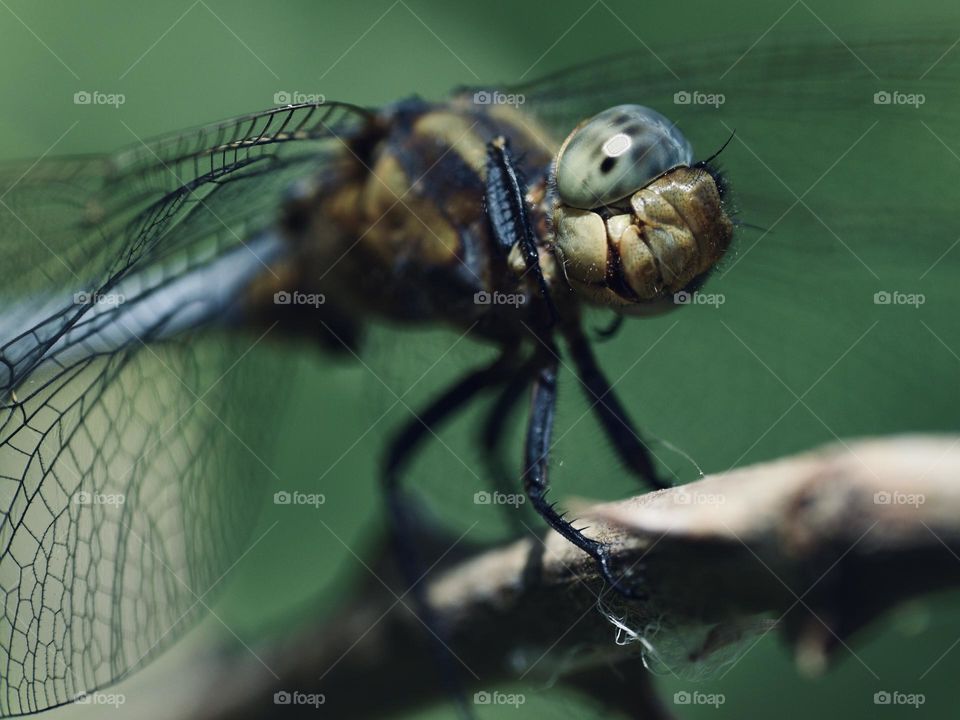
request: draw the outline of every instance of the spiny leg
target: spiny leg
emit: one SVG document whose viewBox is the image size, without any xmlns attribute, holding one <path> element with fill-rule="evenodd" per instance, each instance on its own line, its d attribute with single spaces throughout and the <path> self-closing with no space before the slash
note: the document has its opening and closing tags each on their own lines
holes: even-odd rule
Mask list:
<svg viewBox="0 0 960 720">
<path fill-rule="evenodd" d="M 492 230 L 499 246 L 506 251 L 518 244 L 528 271 L 535 278 L 548 313 L 539 325 L 539 343 L 548 347 L 548 352 L 538 351 L 539 365 L 534 382 L 533 397 L 525 449 L 524 486 L 533 506 L 552 528 L 596 560 L 605 579 L 619 592 L 627 597 L 636 598 L 639 594 L 626 587 L 611 573 L 609 547 L 585 536 L 558 513 L 545 497 L 549 488 L 547 472 L 550 441 L 556 400 L 556 381 L 557 355 L 549 338 L 559 318 L 540 264 L 536 238 L 526 207 L 526 189 L 506 140 L 501 137 L 489 143 L 486 170 L 486 207 Z M 654 477 L 651 467 L 650 478 Z"/>
<path fill-rule="evenodd" d="M 534 357 L 523 364 L 520 368 L 500 390 L 488 411 L 482 426 L 481 443 L 489 470 L 492 488 L 497 492 L 508 494 L 516 492 L 516 479 L 508 461 L 504 458 L 503 443 L 507 436 L 509 418 L 525 396 L 536 369 Z M 523 520 L 520 509 L 504 505 L 505 515 L 508 524 L 516 534 L 521 535 L 529 531 Z"/>
<path fill-rule="evenodd" d="M 458 712 L 463 718 L 470 718 L 472 714 L 466 702 L 462 686 L 444 640 L 444 629 L 439 627 L 435 614 L 427 601 L 423 579 L 425 566 L 414 538 L 415 517 L 401 487 L 402 472 L 428 434 L 461 410 L 482 391 L 503 381 L 508 376 L 513 364 L 512 356 L 503 355 L 488 366 L 472 372 L 451 386 L 404 426 L 389 444 L 382 474 L 393 544 L 401 574 L 412 594 L 414 607 L 432 636 L 429 640 L 442 679 L 452 697 L 456 700 Z"/>
<path fill-rule="evenodd" d="M 630 472 L 655 488 L 662 489 L 671 486 L 658 476 L 650 450 L 640 437 L 639 433 L 596 360 L 588 340 L 580 329 L 566 332 L 571 356 L 591 407 L 621 460 Z"/>
<path fill-rule="evenodd" d="M 481 392 L 505 381 L 514 370 L 515 364 L 512 356 L 504 354 L 485 367 L 473 371 L 450 386 L 417 415 L 409 420 L 394 437 L 388 446 L 383 467 L 382 480 L 389 504 L 399 507 L 404 506 L 403 491 L 401 484 L 404 470 L 425 439 L 444 423 L 466 407 Z"/>
<path fill-rule="evenodd" d="M 540 263 L 535 233 L 529 219 L 526 206 L 526 189 L 524 181 L 516 164 L 506 138 L 499 137 L 488 143 L 487 150 L 485 202 L 487 213 L 493 233 L 498 245 L 506 253 L 515 245 L 519 245 L 527 270 L 536 279 L 541 297 L 549 313 L 548 323 L 552 325 L 557 322 L 558 314 L 550 294 Z"/>
<path fill-rule="evenodd" d="M 525 452 L 524 486 L 534 508 L 554 530 L 596 560 L 604 578 L 617 592 L 631 599 L 641 599 L 646 596 L 625 584 L 613 573 L 609 546 L 587 537 L 564 518 L 546 498 L 549 487 L 548 471 L 549 455 L 557 396 L 557 360 L 555 354 L 543 354 L 543 363 L 534 380 Z"/>
<path fill-rule="evenodd" d="M 400 473 L 428 434 L 459 411 L 482 391 L 503 382 L 512 375 L 516 364 L 512 355 L 504 354 L 485 367 L 473 371 L 452 385 L 427 406 L 420 414 L 410 420 L 393 439 L 389 445 L 384 466 L 384 479 L 388 490 L 398 484 Z"/>
</svg>

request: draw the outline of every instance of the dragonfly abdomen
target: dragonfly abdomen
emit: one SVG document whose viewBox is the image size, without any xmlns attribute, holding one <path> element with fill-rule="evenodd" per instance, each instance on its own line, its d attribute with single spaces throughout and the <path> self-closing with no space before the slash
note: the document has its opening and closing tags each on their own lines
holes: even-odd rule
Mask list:
<svg viewBox="0 0 960 720">
<path fill-rule="evenodd" d="M 288 251 L 284 239 L 276 233 L 265 233 L 236 248 L 182 271 L 172 271 L 170 265 L 149 265 L 107 286 L 82 289 L 73 293 L 58 310 L 51 311 L 51 302 L 37 302 L 36 298 L 22 303 L 23 313 L 13 308 L 6 315 L 0 336 L 13 338 L 0 349 L 0 389 L 4 395 L 18 390 L 24 382 L 35 384 L 97 356 L 106 356 L 143 344 L 171 339 L 186 331 L 204 326 L 229 326 L 246 322 L 246 294 L 250 286 Z"/>
</svg>

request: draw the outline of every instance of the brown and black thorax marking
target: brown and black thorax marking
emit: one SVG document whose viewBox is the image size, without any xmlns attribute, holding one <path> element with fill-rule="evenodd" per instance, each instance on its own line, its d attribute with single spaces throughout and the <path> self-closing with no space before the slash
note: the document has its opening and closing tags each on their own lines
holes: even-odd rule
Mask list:
<svg viewBox="0 0 960 720">
<path fill-rule="evenodd" d="M 517 272 L 491 235 L 483 201 L 487 143 L 501 135 L 508 138 L 530 185 L 543 187 L 552 159 L 552 143 L 513 107 L 475 104 L 466 99 L 436 105 L 413 97 L 387 108 L 351 142 L 350 153 L 356 163 L 334 186 L 320 187 L 313 199 L 310 221 L 299 226 L 293 239 L 300 248 L 303 289 L 323 292 L 335 305 L 347 308 L 360 319 L 375 316 L 394 321 L 450 324 L 501 341 L 518 336 L 539 300 L 534 284 Z M 525 296 L 522 306 L 476 302 L 481 293 Z M 323 282 L 311 288 L 311 279 L 325 275 Z M 535 224 L 545 228 L 545 217 L 535 217 Z"/>
</svg>

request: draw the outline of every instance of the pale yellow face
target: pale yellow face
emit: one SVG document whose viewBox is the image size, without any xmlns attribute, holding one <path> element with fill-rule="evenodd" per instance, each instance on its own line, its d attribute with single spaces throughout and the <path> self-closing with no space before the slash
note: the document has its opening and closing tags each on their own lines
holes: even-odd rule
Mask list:
<svg viewBox="0 0 960 720">
<path fill-rule="evenodd" d="M 673 306 L 672 297 L 716 265 L 731 242 L 733 225 L 726 213 L 716 180 L 706 168 L 692 165 L 692 149 L 687 141 L 660 113 L 638 106 L 618 106 L 599 114 L 576 129 L 565 142 L 558 156 L 556 178 L 558 200 L 554 208 L 554 251 L 567 282 L 587 301 L 633 314 L 660 312 Z"/>
</svg>

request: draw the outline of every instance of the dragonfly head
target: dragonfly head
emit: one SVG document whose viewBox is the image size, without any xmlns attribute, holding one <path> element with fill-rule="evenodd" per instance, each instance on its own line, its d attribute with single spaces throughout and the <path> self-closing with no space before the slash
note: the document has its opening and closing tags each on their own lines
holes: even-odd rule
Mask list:
<svg viewBox="0 0 960 720">
<path fill-rule="evenodd" d="M 728 249 L 734 229 L 723 203 L 724 184 L 721 177 L 706 161 L 694 164 L 692 147 L 671 122 L 655 111 L 639 105 L 622 105 L 608 109 L 581 124 L 567 137 L 558 154 L 555 167 L 556 200 L 553 209 L 554 249 L 569 285 L 587 300 L 629 314 L 653 314 L 675 306 L 672 295 L 699 285 Z"/>
</svg>

